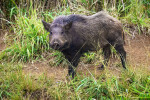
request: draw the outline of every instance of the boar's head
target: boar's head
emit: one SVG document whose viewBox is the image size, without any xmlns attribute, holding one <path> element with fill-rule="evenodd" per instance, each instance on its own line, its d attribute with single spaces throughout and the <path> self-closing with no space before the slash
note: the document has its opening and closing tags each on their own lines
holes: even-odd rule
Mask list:
<svg viewBox="0 0 150 100">
<path fill-rule="evenodd" d="M 70 32 L 68 32 L 71 27 L 72 23 L 72 22 L 69 23 L 64 25 L 56 23 L 52 23 L 52 24 L 46 22 L 42 20 L 43 25 L 46 30 L 50 33 L 49 36 L 49 41 L 50 47 L 56 50 L 60 50 L 61 51 L 65 49 L 69 48 L 71 41 L 71 34 L 68 33 Z"/>
</svg>

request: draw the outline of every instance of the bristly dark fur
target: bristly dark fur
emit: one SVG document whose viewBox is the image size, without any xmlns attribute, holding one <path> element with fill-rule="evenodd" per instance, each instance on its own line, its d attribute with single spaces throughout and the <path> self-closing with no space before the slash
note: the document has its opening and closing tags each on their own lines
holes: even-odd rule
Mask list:
<svg viewBox="0 0 150 100">
<path fill-rule="evenodd" d="M 79 15 L 73 14 L 72 15 L 64 16 L 59 16 L 54 20 L 52 24 L 60 24 L 64 25 L 71 22 L 84 22 L 85 18 Z"/>
</svg>

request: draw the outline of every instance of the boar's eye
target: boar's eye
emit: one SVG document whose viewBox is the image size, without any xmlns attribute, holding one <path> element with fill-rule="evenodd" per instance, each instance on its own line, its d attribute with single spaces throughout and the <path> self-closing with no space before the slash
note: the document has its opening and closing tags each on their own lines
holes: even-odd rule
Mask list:
<svg viewBox="0 0 150 100">
<path fill-rule="evenodd" d="M 50 35 L 52 35 L 52 32 L 50 32 Z"/>
<path fill-rule="evenodd" d="M 61 34 L 64 34 L 64 32 L 61 32 Z"/>
</svg>

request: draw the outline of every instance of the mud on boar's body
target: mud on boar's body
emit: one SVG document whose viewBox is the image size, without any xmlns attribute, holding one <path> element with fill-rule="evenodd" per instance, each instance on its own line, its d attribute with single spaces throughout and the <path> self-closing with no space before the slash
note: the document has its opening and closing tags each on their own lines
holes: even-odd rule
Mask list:
<svg viewBox="0 0 150 100">
<path fill-rule="evenodd" d="M 74 79 L 75 71 L 75 67 L 77 67 L 80 58 L 83 53 L 90 51 L 94 51 L 98 50 L 102 47 L 104 54 L 104 65 L 101 66 L 102 69 L 107 63 L 111 54 L 110 46 L 114 46 L 120 56 L 123 68 L 126 68 L 125 63 L 126 57 L 126 53 L 123 46 L 124 44 L 124 36 L 122 26 L 120 22 L 116 19 L 105 13 L 105 12 L 102 11 L 90 16 L 80 15 L 72 14 L 74 15 L 62 16 L 58 16 L 51 24 L 44 21 L 42 21 L 45 29 L 49 32 L 50 32 L 49 37 L 49 41 L 50 45 L 53 49 L 61 51 L 63 53 L 70 63 L 69 64 L 68 71 L 69 75 L 71 75 Z"/>
</svg>

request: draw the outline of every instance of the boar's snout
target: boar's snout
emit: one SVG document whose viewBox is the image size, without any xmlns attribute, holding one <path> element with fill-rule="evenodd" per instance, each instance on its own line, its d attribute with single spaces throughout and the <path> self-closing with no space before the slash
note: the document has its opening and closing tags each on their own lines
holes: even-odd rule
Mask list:
<svg viewBox="0 0 150 100">
<path fill-rule="evenodd" d="M 63 43 L 61 43 L 58 39 L 54 39 L 50 41 L 50 45 L 53 49 L 58 50 L 62 47 Z"/>
<path fill-rule="evenodd" d="M 52 39 L 50 42 L 50 47 L 56 50 L 61 50 L 65 49 L 69 46 L 69 42 L 68 44 L 67 40 L 63 40 L 58 38 L 56 39 Z"/>
</svg>

